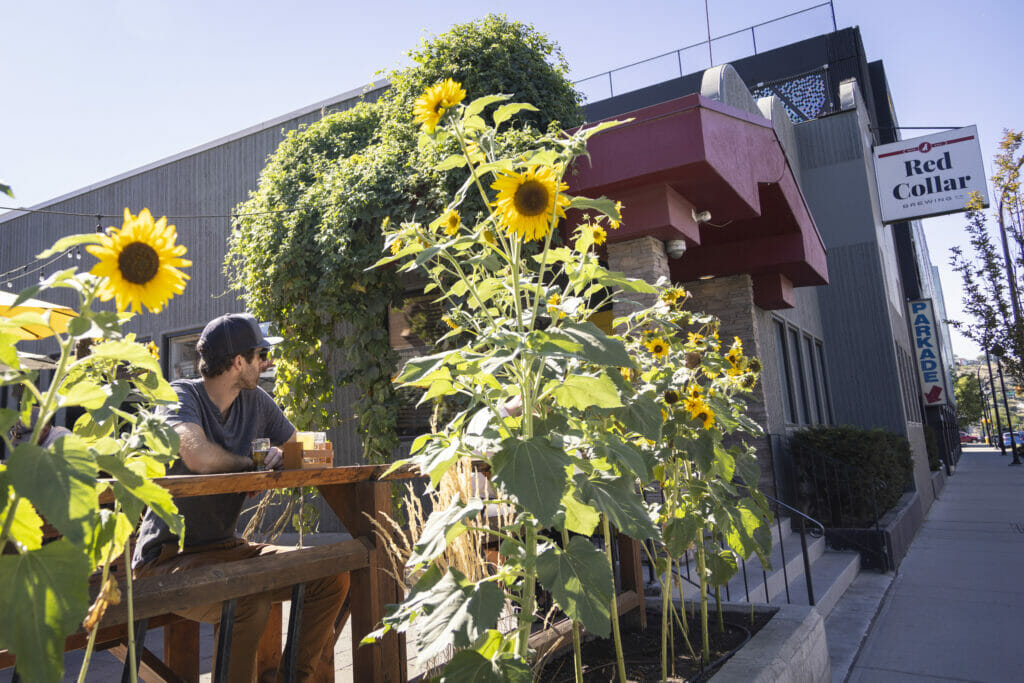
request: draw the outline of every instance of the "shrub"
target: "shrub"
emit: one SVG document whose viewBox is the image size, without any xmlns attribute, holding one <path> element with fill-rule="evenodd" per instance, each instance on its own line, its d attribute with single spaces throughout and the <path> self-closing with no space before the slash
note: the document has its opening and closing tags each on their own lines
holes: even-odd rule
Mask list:
<svg viewBox="0 0 1024 683">
<path fill-rule="evenodd" d="M 941 461 L 939 455 L 939 450 L 937 434 L 931 426 L 926 424 L 924 428 L 925 443 L 927 452 L 929 468 L 932 472 L 938 471 L 941 466 Z"/>
<path fill-rule="evenodd" d="M 858 527 L 874 525 L 874 507 L 879 517 L 894 507 L 912 479 L 912 459 L 909 443 L 904 436 L 877 429 L 870 430 L 851 426 L 817 426 L 792 434 L 790 445 L 798 480 L 799 492 L 807 513 L 831 527 Z M 876 506 L 872 505 L 872 486 Z"/>
</svg>

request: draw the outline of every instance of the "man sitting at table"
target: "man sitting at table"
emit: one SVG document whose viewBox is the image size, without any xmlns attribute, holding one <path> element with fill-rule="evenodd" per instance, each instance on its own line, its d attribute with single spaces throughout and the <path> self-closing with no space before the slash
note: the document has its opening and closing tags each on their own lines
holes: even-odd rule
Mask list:
<svg viewBox="0 0 1024 683">
<path fill-rule="evenodd" d="M 251 314 L 229 314 L 214 319 L 204 329 L 197 344 L 201 378 L 172 381 L 180 403 L 165 411 L 166 420 L 180 436 L 180 457 L 173 462 L 168 474 L 205 474 L 249 471 L 255 468 L 251 452 L 252 440 L 267 437 L 273 445 L 265 459 L 267 469 L 282 465 L 282 451 L 275 446 L 296 439 L 296 429 L 266 392 L 258 387 L 259 374 L 268 367 L 267 352 L 270 346 Z M 234 534 L 246 495 L 241 493 L 178 498 L 174 499 L 185 522 L 184 550 L 179 551 L 178 539 L 152 510 L 144 515 L 133 559 L 133 574 L 137 577 L 172 573 L 201 566 L 284 552 L 289 548 L 247 542 Z M 325 648 L 333 648 L 335 621 L 348 590 L 347 574 L 306 583 L 297 657 L 299 680 L 311 680 Z M 275 591 L 242 597 L 237 600 L 228 678 L 234 683 L 252 682 L 257 645 L 266 625 L 272 603 L 291 599 L 290 587 Z M 222 612 L 220 602 L 178 612 L 195 621 L 218 623 Z"/>
</svg>

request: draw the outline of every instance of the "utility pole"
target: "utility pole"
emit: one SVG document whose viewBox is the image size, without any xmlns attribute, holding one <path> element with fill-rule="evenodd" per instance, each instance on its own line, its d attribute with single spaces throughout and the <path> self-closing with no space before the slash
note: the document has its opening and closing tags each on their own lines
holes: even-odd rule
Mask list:
<svg viewBox="0 0 1024 683">
<path fill-rule="evenodd" d="M 1004 407 L 1006 411 L 1011 443 L 1011 449 L 1013 458 L 1010 465 L 1019 465 L 1024 464 L 1019 458 L 1016 446 L 1016 434 L 1014 430 L 1012 418 L 1009 409 L 1008 402 L 1006 397 L 1005 386 L 1001 364 L 1001 357 L 1005 351 L 1000 345 L 996 345 L 993 349 L 993 354 L 996 356 Z"/>
<path fill-rule="evenodd" d="M 989 380 L 993 404 L 993 411 L 995 415 L 996 427 L 996 440 L 1003 456 L 1007 453 L 1002 438 L 1002 428 L 998 411 L 998 403 L 994 381 L 994 374 L 991 367 L 989 352 L 986 347 L 985 352 L 986 362 L 989 373 Z"/>
</svg>

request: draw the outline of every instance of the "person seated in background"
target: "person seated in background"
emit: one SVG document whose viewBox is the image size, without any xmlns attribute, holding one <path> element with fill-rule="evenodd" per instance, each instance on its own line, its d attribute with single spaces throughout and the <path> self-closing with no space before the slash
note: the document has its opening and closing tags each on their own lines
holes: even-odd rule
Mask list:
<svg viewBox="0 0 1024 683">
<path fill-rule="evenodd" d="M 12 447 L 27 441 L 31 435 L 38 417 L 38 408 L 32 408 L 31 424 L 27 425 L 21 420 L 11 427 L 8 434 Z M 49 422 L 42 427 L 37 444 L 44 448 L 49 448 L 60 438 L 72 433 L 68 428 L 56 426 Z"/>
<path fill-rule="evenodd" d="M 169 469 L 169 474 L 200 474 L 238 472 L 256 469 L 251 450 L 253 440 L 266 437 L 272 445 L 264 460 L 268 469 L 282 465 L 281 443 L 297 440 L 295 427 L 258 383 L 260 373 L 271 364 L 267 357 L 269 346 L 253 316 L 245 314 L 227 314 L 207 323 L 197 344 L 201 378 L 172 381 L 179 403 L 163 411 L 166 419 L 180 437 L 179 457 Z M 234 561 L 291 550 L 285 547 L 248 542 L 234 535 L 246 494 L 236 493 L 174 499 L 185 522 L 184 549 L 179 550 L 179 539 L 156 514 L 148 510 L 141 524 L 132 563 L 134 577 L 167 574 L 206 565 Z M 348 591 L 348 575 L 328 577 L 306 583 L 298 645 L 298 680 L 312 680 L 325 649 L 335 647 L 335 622 Z M 238 598 L 227 679 L 233 683 L 252 683 L 258 642 L 265 628 L 272 603 L 291 599 L 291 588 Z M 220 602 L 178 612 L 195 621 L 218 623 L 221 615 Z M 262 672 L 273 681 L 274 671 Z"/>
</svg>

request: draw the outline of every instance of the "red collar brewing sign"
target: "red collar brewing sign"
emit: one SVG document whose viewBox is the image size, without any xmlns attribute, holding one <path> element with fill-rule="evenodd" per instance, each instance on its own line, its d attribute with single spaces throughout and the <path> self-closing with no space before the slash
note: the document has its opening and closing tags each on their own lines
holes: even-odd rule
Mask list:
<svg viewBox="0 0 1024 683">
<path fill-rule="evenodd" d="M 874 149 L 875 175 L 883 224 L 963 211 L 972 190 L 983 197 L 984 206 L 988 206 L 987 184 L 976 125 L 879 146 Z"/>
<path fill-rule="evenodd" d="M 930 299 L 908 301 L 908 306 L 913 334 L 914 354 L 919 374 L 924 402 L 928 407 L 947 404 L 946 392 L 945 373 L 942 365 L 940 343 L 936 328 L 934 311 Z"/>
</svg>

